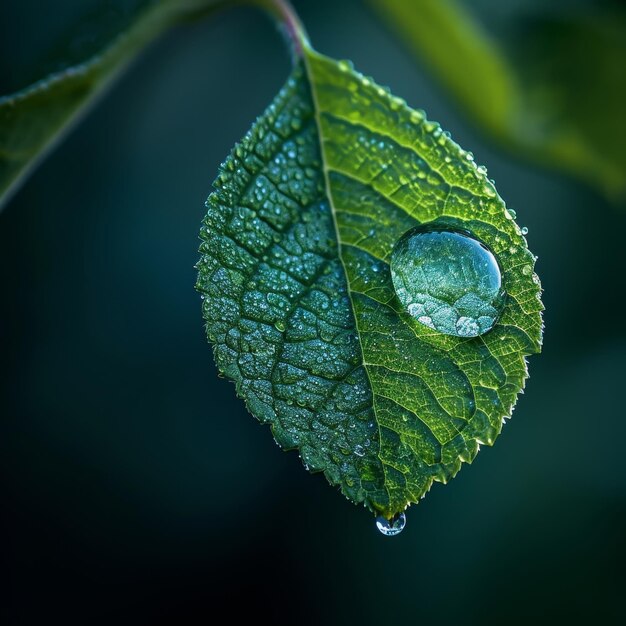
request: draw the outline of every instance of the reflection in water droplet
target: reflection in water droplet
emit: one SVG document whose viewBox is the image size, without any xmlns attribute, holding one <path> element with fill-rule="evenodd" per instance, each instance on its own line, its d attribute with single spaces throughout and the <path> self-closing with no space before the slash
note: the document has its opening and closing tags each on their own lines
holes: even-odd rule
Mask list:
<svg viewBox="0 0 626 626">
<path fill-rule="evenodd" d="M 445 334 L 463 337 L 474 337 L 485 333 L 494 327 L 505 301 L 500 268 L 493 254 L 484 244 L 463 232 L 426 226 L 421 226 L 407 231 L 394 246 L 391 256 L 391 274 L 396 295 L 409 314 L 421 324 Z"/>
<path fill-rule="evenodd" d="M 405 513 L 401 513 L 389 520 L 382 516 L 378 516 L 376 519 L 376 527 L 384 536 L 394 536 L 399 534 L 404 528 L 406 524 L 406 517 Z"/>
</svg>

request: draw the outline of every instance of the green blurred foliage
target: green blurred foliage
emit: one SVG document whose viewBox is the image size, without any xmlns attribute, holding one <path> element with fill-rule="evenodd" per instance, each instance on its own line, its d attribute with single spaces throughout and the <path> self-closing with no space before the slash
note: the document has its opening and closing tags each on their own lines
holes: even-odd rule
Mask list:
<svg viewBox="0 0 626 626">
<path fill-rule="evenodd" d="M 93 12 L 68 31 L 64 40 L 49 54 L 48 71 L 41 74 L 35 82 L 14 93 L 0 97 L 0 209 L 38 164 L 107 89 L 112 82 L 145 47 L 171 26 L 189 19 L 206 15 L 219 4 L 219 0 L 125 0 L 117 3 L 110 0 L 95 7 Z"/>
<path fill-rule="evenodd" d="M 626 435 L 621 392 L 625 371 L 626 332 L 620 275 L 626 264 L 626 218 L 597 193 L 574 180 L 522 165 L 487 144 L 428 73 L 357 0 L 303 0 L 295 3 L 316 47 L 337 58 L 352 57 L 356 66 L 430 114 L 487 165 L 508 205 L 528 229 L 544 289 L 546 334 L 543 356 L 533 359 L 526 393 L 494 448 L 483 450 L 476 461 L 443 489 L 437 486 L 411 511 L 404 534 L 391 540 L 380 536 L 369 517 L 328 488 L 325 479 L 305 474 L 295 453 L 282 453 L 234 396 L 232 385 L 218 378 L 203 333 L 199 298 L 194 289 L 198 227 L 218 164 L 278 91 L 289 71 L 289 58 L 271 22 L 252 9 L 232 11 L 172 33 L 147 53 L 14 198 L 0 218 L 0 276 L 3 296 L 0 323 L 3 371 L 0 380 L 0 465 L 4 534 L 1 618 L 3 624 L 33 624 L 62 619 L 66 624 L 212 622 L 220 608 L 236 623 L 248 617 L 250 607 L 275 624 L 418 623 L 429 625 L 599 623 L 623 622 L 626 490 L 622 443 Z M 4 85 L 42 52 L 86 6 L 85 0 L 0 3 L 0 81 Z M 505 42 L 523 28 L 513 12 L 545 2 L 476 0 L 477 17 Z"/>
<path fill-rule="evenodd" d="M 471 3 L 458 0 L 368 0 L 378 13 L 432 71 L 434 75 L 455 97 L 461 109 L 503 146 L 544 166 L 564 170 L 596 186 L 615 202 L 623 203 L 626 198 L 626 153 L 622 147 L 626 137 L 626 121 L 620 101 L 626 86 L 626 12 L 624 5 L 611 0 L 544 3 L 526 2 L 509 3 L 513 29 L 488 31 L 480 21 L 480 14 Z"/>
</svg>

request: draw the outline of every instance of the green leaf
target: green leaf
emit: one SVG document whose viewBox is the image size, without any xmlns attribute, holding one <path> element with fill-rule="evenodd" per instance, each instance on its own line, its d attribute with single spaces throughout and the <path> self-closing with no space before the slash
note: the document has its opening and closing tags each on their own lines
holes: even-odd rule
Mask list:
<svg viewBox="0 0 626 626">
<path fill-rule="evenodd" d="M 433 71 L 434 75 L 453 95 L 472 119 L 501 144 L 543 165 L 558 168 L 593 184 L 613 199 L 623 198 L 626 191 L 626 155 L 623 149 L 626 124 L 621 105 L 625 82 L 623 69 L 626 64 L 626 12 L 608 2 L 592 3 L 572 8 L 571 3 L 565 3 L 566 13 L 560 17 L 556 8 L 552 17 L 519 20 L 525 26 L 517 36 L 500 42 L 484 30 L 467 8 L 455 0 L 368 0 L 377 11 Z"/>
<path fill-rule="evenodd" d="M 0 97 L 0 208 L 45 155 L 98 98 L 143 48 L 161 34 L 166 28 L 183 20 L 198 16 L 220 4 L 219 0 L 140 0 L 134 13 L 129 16 L 127 29 L 122 32 L 108 32 L 109 39 L 98 37 L 96 50 L 90 48 L 88 56 L 74 60 L 73 64 L 14 94 Z"/>
<path fill-rule="evenodd" d="M 208 212 L 202 225 L 198 285 L 203 298 L 203 316 L 219 370 L 236 383 L 236 391 L 259 421 L 269 424 L 276 440 L 283 449 L 298 449 L 306 468 L 321 472 L 351 500 L 390 519 L 421 498 L 435 481 L 445 482 L 476 455 L 481 443 L 492 445 L 527 378 L 525 356 L 540 351 L 542 329 L 539 281 L 533 271 L 534 261 L 521 232 L 482 169 L 434 123 L 344 63 L 321 56 L 303 44 L 303 58 L 278 96 L 224 163 L 207 202 Z M 392 248 L 405 232 L 425 223 L 468 232 L 491 248 L 501 269 L 506 294 L 503 312 L 492 330 L 477 337 L 459 337 L 434 331 L 408 314 L 395 293 L 390 271 Z"/>
</svg>

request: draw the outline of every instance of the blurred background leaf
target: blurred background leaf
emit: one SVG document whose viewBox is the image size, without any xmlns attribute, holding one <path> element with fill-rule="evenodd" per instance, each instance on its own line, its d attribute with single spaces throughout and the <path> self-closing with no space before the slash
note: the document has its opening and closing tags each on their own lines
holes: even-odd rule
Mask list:
<svg viewBox="0 0 626 626">
<path fill-rule="evenodd" d="M 626 11 L 623 4 L 612 0 L 540 3 L 532 2 L 510 2 L 508 19 L 514 22 L 514 28 L 492 32 L 484 26 L 473 3 L 456 0 L 367 0 L 382 20 L 388 23 L 450 92 L 466 115 L 502 145 L 546 166 L 559 168 L 593 184 L 615 201 L 623 202 L 626 190 L 626 121 L 621 98 L 626 87 Z"/>
<path fill-rule="evenodd" d="M 0 97 L 0 209 L 30 172 L 64 134 L 143 48 L 161 34 L 168 26 L 205 13 L 219 4 L 219 0 L 125 0 L 118 2 L 108 0 L 93 7 L 91 14 L 85 14 L 50 51 L 48 60 L 41 61 L 40 72 L 30 85 L 18 74 L 13 80 L 24 87 L 12 94 Z"/>
</svg>

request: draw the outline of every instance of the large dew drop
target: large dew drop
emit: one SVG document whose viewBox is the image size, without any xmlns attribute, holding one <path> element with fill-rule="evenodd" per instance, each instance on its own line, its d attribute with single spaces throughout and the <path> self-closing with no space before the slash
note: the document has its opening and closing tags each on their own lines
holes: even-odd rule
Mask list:
<svg viewBox="0 0 626 626">
<path fill-rule="evenodd" d="M 501 271 L 493 254 L 484 244 L 464 232 L 447 229 L 420 226 L 406 232 L 394 246 L 391 256 L 391 274 L 395 291 L 400 301 L 411 316 L 424 325 L 445 334 L 463 337 L 474 337 L 486 333 L 494 326 L 504 305 Z"/>
<path fill-rule="evenodd" d="M 394 536 L 402 532 L 406 524 L 406 518 L 405 513 L 401 513 L 390 520 L 389 520 L 382 516 L 378 516 L 376 519 L 376 525 L 378 530 L 385 536 Z"/>
</svg>

